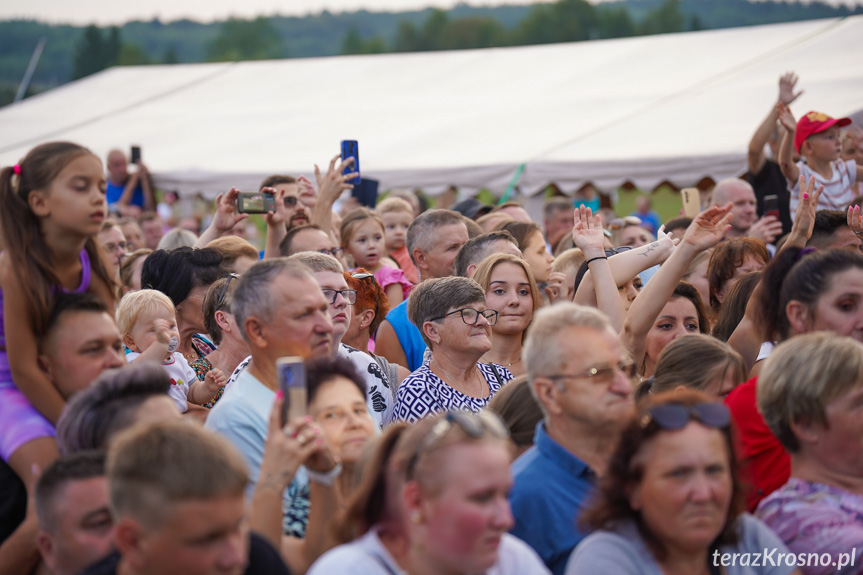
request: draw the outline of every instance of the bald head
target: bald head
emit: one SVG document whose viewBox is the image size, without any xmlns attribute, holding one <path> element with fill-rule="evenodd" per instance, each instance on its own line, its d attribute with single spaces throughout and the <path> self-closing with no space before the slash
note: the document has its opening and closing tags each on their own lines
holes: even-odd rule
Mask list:
<svg viewBox="0 0 863 575">
<path fill-rule="evenodd" d="M 746 235 L 749 229 L 757 218 L 755 193 L 751 185 L 744 180 L 737 178 L 728 178 L 717 183 L 713 191 L 713 202 L 721 206 L 731 202 L 733 206 L 731 212 L 733 216 L 731 223 L 733 235 Z"/>
</svg>

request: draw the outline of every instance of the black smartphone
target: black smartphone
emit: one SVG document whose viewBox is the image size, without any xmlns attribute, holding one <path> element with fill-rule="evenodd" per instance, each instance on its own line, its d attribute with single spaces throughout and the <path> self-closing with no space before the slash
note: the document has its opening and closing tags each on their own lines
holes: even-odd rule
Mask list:
<svg viewBox="0 0 863 575">
<path fill-rule="evenodd" d="M 131 146 L 130 157 L 130 162 L 133 164 L 139 164 L 141 160 L 141 146 Z"/>
<path fill-rule="evenodd" d="M 258 214 L 262 214 L 275 211 L 275 195 L 270 193 L 240 193 L 237 198 L 237 213 Z"/>
<path fill-rule="evenodd" d="M 373 210 L 376 206 L 377 202 L 379 182 L 377 180 L 369 179 L 363 179 L 359 185 L 355 185 L 351 192 L 352 195 L 361 205 Z"/>
<path fill-rule="evenodd" d="M 283 426 L 289 421 L 306 415 L 308 398 L 306 384 L 306 373 L 304 361 L 301 357 L 280 357 L 276 362 L 276 366 L 279 384 L 279 388 L 282 392 L 284 400 L 281 417 Z"/>
<path fill-rule="evenodd" d="M 343 170 L 343 174 L 347 174 L 356 172 L 357 176 L 347 181 L 347 183 L 353 184 L 355 186 L 359 185 L 361 181 L 358 145 L 357 140 L 343 140 L 341 143 L 341 157 L 342 161 L 349 157 L 355 158 L 352 165 L 347 167 Z"/>
<path fill-rule="evenodd" d="M 768 195 L 764 197 L 764 216 L 774 216 L 778 221 L 779 217 L 779 210 L 778 195 Z"/>
</svg>

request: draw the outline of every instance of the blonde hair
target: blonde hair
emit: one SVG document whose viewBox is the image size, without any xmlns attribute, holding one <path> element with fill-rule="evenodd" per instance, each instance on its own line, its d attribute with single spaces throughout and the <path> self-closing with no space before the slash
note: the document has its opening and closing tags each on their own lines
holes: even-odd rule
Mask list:
<svg viewBox="0 0 863 575">
<path fill-rule="evenodd" d="M 143 315 L 160 306 L 167 310 L 174 316 L 175 308 L 170 298 L 160 291 L 151 289 L 143 289 L 127 293 L 120 301 L 117 308 L 116 317 L 118 328 L 122 337 L 129 335 Z"/>
<path fill-rule="evenodd" d="M 414 215 L 414 210 L 410 203 L 403 199 L 398 197 L 389 197 L 378 204 L 375 209 L 375 212 L 381 216 L 388 213 L 401 212 L 407 212 L 412 218 Z"/>
<path fill-rule="evenodd" d="M 339 228 L 339 234 L 342 247 L 347 248 L 347 246 L 360 224 L 369 219 L 375 220 L 380 227 L 383 236 L 385 229 L 383 222 L 378 214 L 364 207 L 360 207 L 350 211 L 343 219 Z M 403 200 L 404 203 L 408 203 Z"/>
<path fill-rule="evenodd" d="M 244 239 L 237 236 L 224 236 L 211 241 L 205 247 L 215 250 L 221 256 L 223 266 L 232 268 L 236 261 L 241 257 L 246 257 L 257 261 L 259 258 L 259 252 L 251 243 Z"/>
<path fill-rule="evenodd" d="M 816 332 L 796 336 L 781 344 L 771 353 L 759 375 L 757 386 L 757 403 L 767 425 L 786 450 L 792 453 L 799 452 L 801 445 L 793 429 L 794 424 L 813 424 L 828 428 L 827 405 L 858 387 L 863 376 L 863 344 L 849 337 L 842 337 L 830 332 Z"/>
<path fill-rule="evenodd" d="M 287 261 L 294 262 L 301 264 L 313 273 L 322 272 L 331 272 L 343 274 L 344 270 L 340 262 L 332 255 L 315 252 L 299 252 L 287 258 Z"/>
<path fill-rule="evenodd" d="M 492 273 L 497 266 L 503 263 L 511 263 L 521 268 L 524 272 L 528 282 L 533 305 L 532 309 L 534 313 L 539 309 L 542 300 L 534 277 L 526 261 L 514 255 L 506 253 L 498 253 L 485 258 L 477 267 L 473 275 L 473 278 L 487 293 L 490 287 Z"/>
<path fill-rule="evenodd" d="M 555 256 L 555 260 L 552 265 L 552 271 L 574 276 L 577 274 L 579 268 L 586 260 L 585 256 L 580 248 L 570 248 Z"/>
</svg>

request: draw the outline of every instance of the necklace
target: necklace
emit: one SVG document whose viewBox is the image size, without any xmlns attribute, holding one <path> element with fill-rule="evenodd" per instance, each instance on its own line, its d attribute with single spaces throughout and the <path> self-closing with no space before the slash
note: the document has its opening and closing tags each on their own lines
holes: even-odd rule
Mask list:
<svg viewBox="0 0 863 575">
<path fill-rule="evenodd" d="M 497 362 L 489 360 L 489 363 L 494 363 L 498 365 L 500 365 L 504 367 L 510 367 L 519 363 L 523 360 L 520 358 L 516 361 L 514 361 L 509 363 Z"/>
<path fill-rule="evenodd" d="M 451 383 L 451 387 L 455 387 L 454 386 L 455 379 L 446 372 L 435 359 L 433 355 L 431 361 L 445 376 L 446 376 Z M 479 387 L 478 398 L 482 396 L 483 389 L 481 380 L 479 380 Z M 473 370 L 474 376 L 476 373 L 476 366 Z"/>
</svg>

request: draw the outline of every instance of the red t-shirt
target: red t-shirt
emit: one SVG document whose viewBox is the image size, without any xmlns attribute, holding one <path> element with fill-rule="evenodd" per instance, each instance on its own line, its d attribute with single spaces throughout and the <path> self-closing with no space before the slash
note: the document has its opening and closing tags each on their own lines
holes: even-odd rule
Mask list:
<svg viewBox="0 0 863 575">
<path fill-rule="evenodd" d="M 757 407 L 756 392 L 757 376 L 738 386 L 726 397 L 725 402 L 731 413 L 738 431 L 738 457 L 744 468 L 743 478 L 750 482 L 751 488 L 747 495 L 747 504 L 749 511 L 754 511 L 760 501 L 768 495 L 786 483 L 790 475 L 790 458 L 782 445 L 767 426 Z"/>
</svg>

